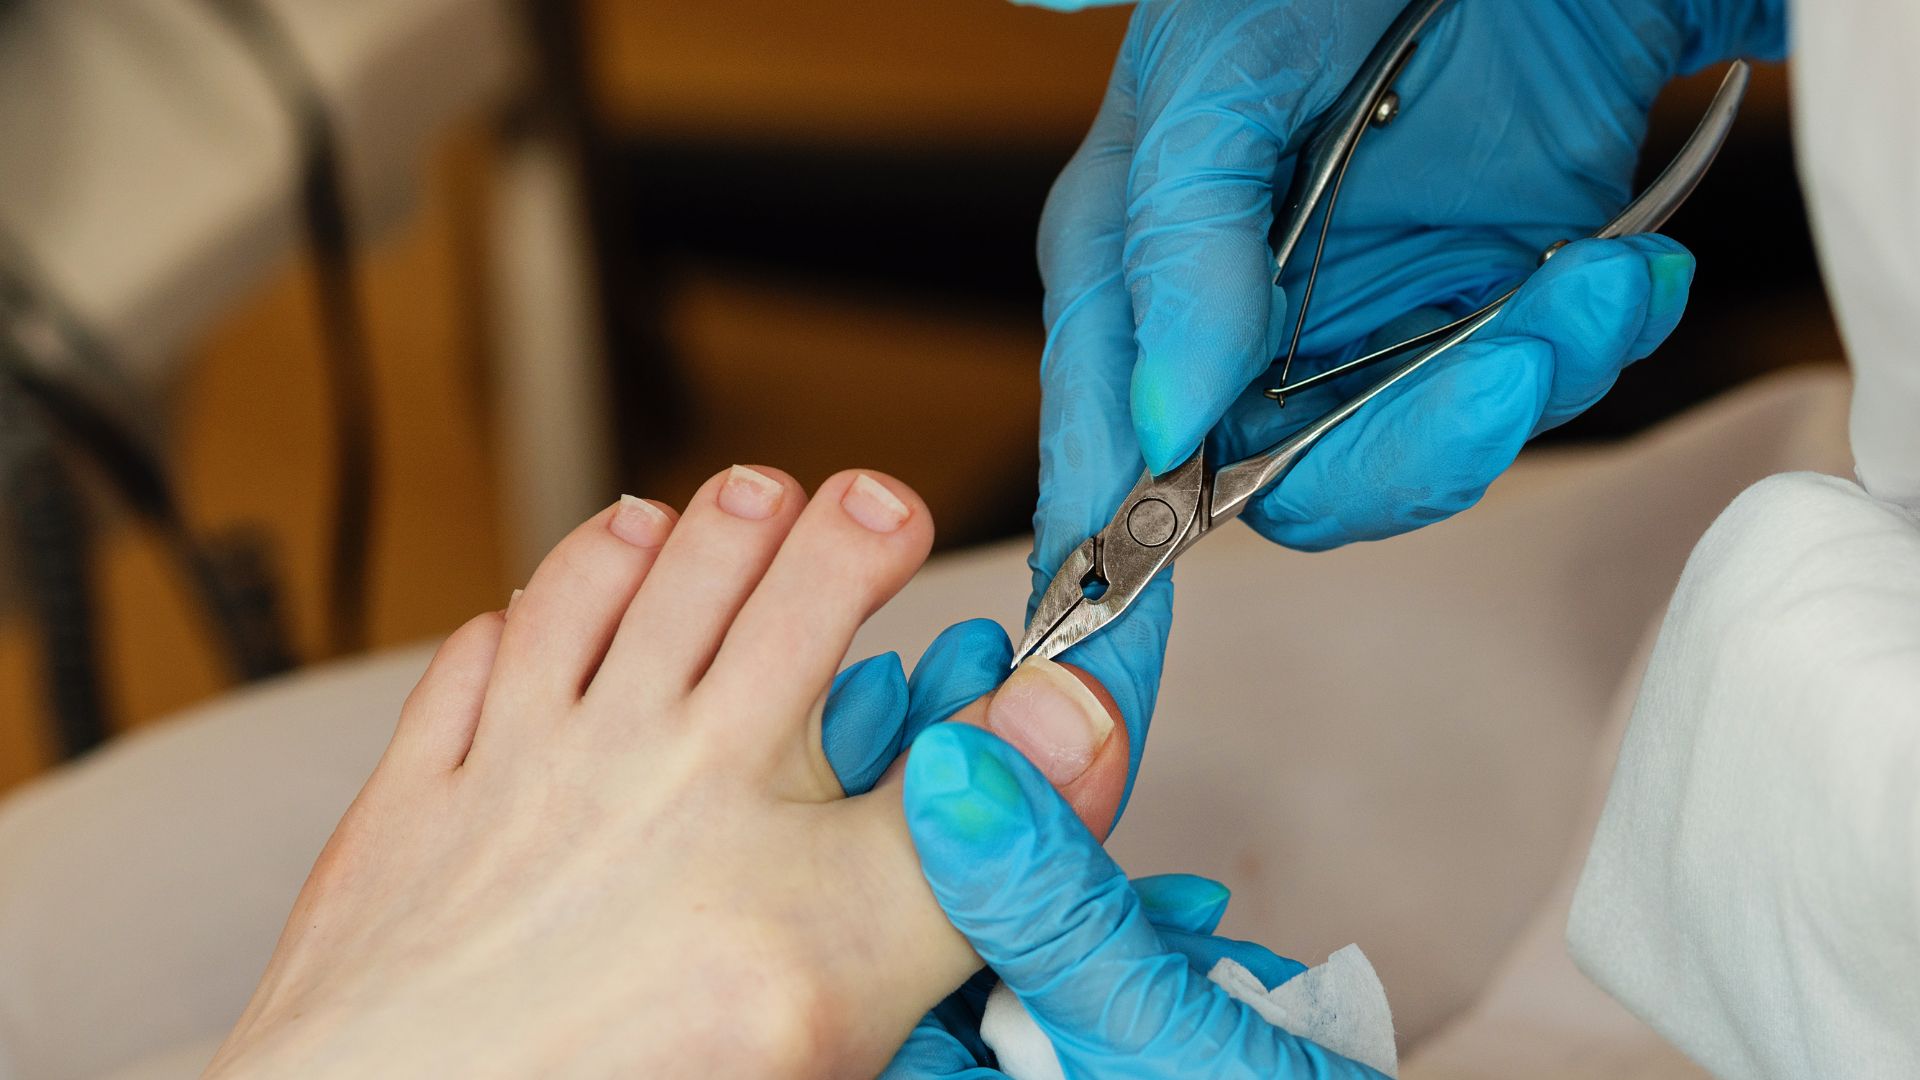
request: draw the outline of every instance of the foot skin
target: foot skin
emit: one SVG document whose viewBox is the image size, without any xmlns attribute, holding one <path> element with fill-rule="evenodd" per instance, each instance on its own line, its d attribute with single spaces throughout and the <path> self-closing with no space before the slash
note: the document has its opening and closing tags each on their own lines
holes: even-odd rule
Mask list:
<svg viewBox="0 0 1920 1080">
<path fill-rule="evenodd" d="M 819 748 L 820 703 L 855 631 L 923 562 L 934 534 L 926 506 L 902 483 L 870 473 L 840 473 L 811 498 L 775 469 L 736 467 L 705 484 L 679 520 L 662 505 L 625 498 L 562 540 L 506 611 L 477 617 L 446 640 L 404 707 L 391 745 L 316 862 L 254 997 L 208 1071 L 210 1075 L 455 1075 L 832 1076 L 877 1073 L 916 1020 L 979 965 L 928 892 L 901 815 L 897 772 L 871 794 L 847 800 Z M 1066 754 L 1067 790 L 1089 821 L 1108 824 L 1125 780 L 1124 725 L 1087 764 Z M 1042 751 L 1059 718 L 1035 722 Z M 991 726 L 986 701 L 967 715 Z"/>
</svg>

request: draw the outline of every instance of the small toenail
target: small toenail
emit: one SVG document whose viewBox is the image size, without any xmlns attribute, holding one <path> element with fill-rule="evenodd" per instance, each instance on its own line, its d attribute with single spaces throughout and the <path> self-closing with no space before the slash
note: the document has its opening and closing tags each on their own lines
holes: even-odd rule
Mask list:
<svg viewBox="0 0 1920 1080">
<path fill-rule="evenodd" d="M 863 527 L 878 533 L 890 533 L 897 530 L 911 514 L 909 507 L 883 485 L 864 473 L 856 476 L 842 497 L 841 503 L 846 512 Z"/>
<path fill-rule="evenodd" d="M 719 492 L 718 501 L 721 509 L 733 516 L 749 519 L 766 519 L 776 512 L 785 493 L 785 487 L 774 479 L 745 466 L 735 465 L 730 470 Z"/>
<path fill-rule="evenodd" d="M 507 613 L 510 613 L 513 606 L 520 599 L 524 593 L 524 589 L 516 588 L 511 591 L 509 601 L 506 608 Z"/>
<path fill-rule="evenodd" d="M 622 494 L 615 512 L 609 524 L 610 531 L 631 545 L 642 548 L 654 548 L 663 544 L 670 530 L 671 523 L 667 513 L 651 503 L 628 494 Z"/>
</svg>

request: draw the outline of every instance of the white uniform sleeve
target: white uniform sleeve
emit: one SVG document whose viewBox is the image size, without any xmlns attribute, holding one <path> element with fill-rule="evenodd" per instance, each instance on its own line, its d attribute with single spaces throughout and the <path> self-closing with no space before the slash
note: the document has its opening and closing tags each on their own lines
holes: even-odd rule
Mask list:
<svg viewBox="0 0 1920 1080">
<path fill-rule="evenodd" d="M 1793 7 L 1795 138 L 1822 268 L 1857 384 L 1850 427 L 1858 475 L 1869 494 L 1920 510 L 1920 122 L 1920 4 L 1909 0 L 1817 0 Z"/>
<path fill-rule="evenodd" d="M 1681 579 L 1651 662 L 1576 899 L 1568 931 L 1575 958 L 1585 972 L 1685 1052 L 1720 1077 L 1845 1077 L 1863 1080 L 1920 1077 L 1920 518 L 1835 478 L 1795 473 L 1766 480 L 1739 498 L 1703 538 Z"/>
</svg>

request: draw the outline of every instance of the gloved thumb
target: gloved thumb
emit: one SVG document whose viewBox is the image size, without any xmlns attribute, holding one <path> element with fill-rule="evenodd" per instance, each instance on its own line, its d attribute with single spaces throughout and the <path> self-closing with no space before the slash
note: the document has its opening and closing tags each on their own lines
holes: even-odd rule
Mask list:
<svg viewBox="0 0 1920 1080">
<path fill-rule="evenodd" d="M 1166 948 L 1135 888 L 1035 767 L 990 733 L 961 725 L 931 728 L 914 743 L 908 759 L 903 797 L 908 825 L 932 890 L 953 923 L 1024 1004 L 1050 1039 L 1070 1075 L 1107 1075 L 1120 1066 L 1157 1075 L 1370 1077 L 1378 1074 L 1269 1025 L 1194 969 L 1185 954 Z"/>
<path fill-rule="evenodd" d="M 963 725 L 943 725 L 927 730 L 913 743 L 906 766 L 903 798 L 906 818 L 928 882 L 949 918 L 981 956 L 1039 1017 L 1070 1030 L 1096 1031 L 1103 1025 L 1107 983 L 1138 962 L 1186 971 L 1185 960 L 1163 954 L 1155 928 L 1129 881 L 1040 772 L 1008 744 L 988 732 Z"/>
</svg>

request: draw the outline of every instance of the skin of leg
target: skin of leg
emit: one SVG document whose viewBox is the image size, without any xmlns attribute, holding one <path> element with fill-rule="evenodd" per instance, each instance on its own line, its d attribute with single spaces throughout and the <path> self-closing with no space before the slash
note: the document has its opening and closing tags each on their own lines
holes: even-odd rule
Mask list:
<svg viewBox="0 0 1920 1080">
<path fill-rule="evenodd" d="M 901 812 L 898 770 L 867 796 L 845 799 L 819 748 L 818 706 L 855 629 L 912 576 L 932 543 L 926 506 L 900 482 L 871 473 L 835 475 L 810 502 L 791 477 L 761 467 L 714 477 L 676 523 L 667 508 L 624 499 L 557 545 L 506 614 L 484 614 L 448 639 L 404 708 L 391 746 L 316 862 L 256 994 L 209 1069 L 209 1075 L 457 1075 L 872 1076 L 923 1013 L 979 966 L 926 888 Z M 1065 792 L 1100 832 L 1110 825 L 1127 773 L 1124 724 Z M 985 700 L 959 719 L 983 722 Z"/>
</svg>

